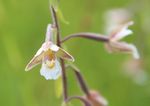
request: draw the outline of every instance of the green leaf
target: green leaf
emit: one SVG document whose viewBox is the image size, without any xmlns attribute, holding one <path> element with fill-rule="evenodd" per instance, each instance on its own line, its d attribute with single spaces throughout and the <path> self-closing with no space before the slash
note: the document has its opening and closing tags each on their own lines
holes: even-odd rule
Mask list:
<svg viewBox="0 0 150 106">
<path fill-rule="evenodd" d="M 59 77 L 54 83 L 55 89 L 55 93 L 57 98 L 60 98 L 62 95 L 62 77 Z"/>
<path fill-rule="evenodd" d="M 65 19 L 63 14 L 60 8 L 57 8 L 56 11 L 58 18 L 61 22 L 65 24 L 69 24 L 69 22 Z"/>
<path fill-rule="evenodd" d="M 49 0 L 50 2 L 50 4 L 55 10 L 56 11 L 58 7 L 59 1 L 60 0 Z"/>
<path fill-rule="evenodd" d="M 54 9 L 57 14 L 58 19 L 62 22 L 66 24 L 70 24 L 69 23 L 64 17 L 62 12 L 61 11 L 61 10 L 58 5 L 59 4 L 59 0 L 50 0 L 50 4 Z"/>
</svg>

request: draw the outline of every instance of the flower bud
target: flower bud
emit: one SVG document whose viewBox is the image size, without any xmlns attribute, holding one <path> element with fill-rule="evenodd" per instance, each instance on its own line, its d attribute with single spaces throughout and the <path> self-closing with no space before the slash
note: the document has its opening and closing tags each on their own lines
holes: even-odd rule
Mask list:
<svg viewBox="0 0 150 106">
<path fill-rule="evenodd" d="M 85 99 L 89 101 L 90 102 L 92 106 L 107 106 L 108 104 L 107 100 L 99 93 L 97 91 L 93 90 L 91 91 L 90 91 L 89 95 L 85 96 Z"/>
</svg>

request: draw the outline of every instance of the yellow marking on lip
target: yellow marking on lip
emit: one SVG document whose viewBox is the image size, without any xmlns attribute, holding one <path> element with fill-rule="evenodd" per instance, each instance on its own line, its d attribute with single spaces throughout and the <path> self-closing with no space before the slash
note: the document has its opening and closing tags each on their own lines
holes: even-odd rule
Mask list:
<svg viewBox="0 0 150 106">
<path fill-rule="evenodd" d="M 47 66 L 51 69 L 55 66 L 55 61 L 53 60 L 49 61 L 46 61 Z"/>
<path fill-rule="evenodd" d="M 52 50 L 49 49 L 49 50 L 45 52 L 45 62 L 48 68 L 52 69 L 53 67 L 54 69 L 55 63 L 55 57 L 56 59 L 55 54 Z"/>
<path fill-rule="evenodd" d="M 50 57 L 50 59 L 55 59 L 55 55 L 53 51 L 49 50 L 48 52 Z"/>
</svg>

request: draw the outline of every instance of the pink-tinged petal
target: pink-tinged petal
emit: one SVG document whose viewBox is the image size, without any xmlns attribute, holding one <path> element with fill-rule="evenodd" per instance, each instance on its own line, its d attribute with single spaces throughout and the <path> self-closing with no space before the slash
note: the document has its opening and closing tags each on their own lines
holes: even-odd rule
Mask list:
<svg viewBox="0 0 150 106">
<path fill-rule="evenodd" d="M 40 74 L 45 77 L 46 80 L 54 80 L 58 79 L 61 74 L 61 69 L 62 71 L 60 64 L 58 60 L 55 60 L 55 66 L 53 68 L 49 68 L 45 63 L 43 63 L 40 71 Z"/>
<path fill-rule="evenodd" d="M 94 90 L 92 90 L 89 92 L 90 94 L 84 98 L 87 99 L 92 105 L 93 106 L 107 106 L 108 105 L 108 101 L 98 92 Z"/>
<path fill-rule="evenodd" d="M 140 57 L 140 56 L 136 47 L 132 44 L 130 44 L 129 47 L 131 48 L 133 57 L 136 59 L 139 59 Z"/>
<path fill-rule="evenodd" d="M 40 48 L 35 55 L 36 56 L 37 56 L 41 55 L 44 50 L 42 49 L 44 48 Z"/>
<path fill-rule="evenodd" d="M 50 24 L 48 24 L 46 34 L 45 41 L 51 41 L 52 33 L 51 35 L 52 29 L 52 25 Z"/>
<path fill-rule="evenodd" d="M 57 45 L 53 44 L 51 44 L 50 47 L 51 50 L 55 52 L 56 52 L 60 49 L 59 48 Z"/>
<path fill-rule="evenodd" d="M 139 59 L 139 57 L 140 57 L 138 52 L 136 48 L 133 44 L 129 44 L 124 42 L 109 42 L 108 47 L 109 45 L 110 50 L 113 52 L 120 52 L 127 53 L 131 53 L 135 59 Z"/>
<path fill-rule="evenodd" d="M 128 9 L 124 8 L 120 8 L 116 9 L 112 9 L 108 11 L 107 10 L 104 16 L 106 16 L 104 18 L 106 22 L 106 28 L 105 28 L 108 33 L 109 33 L 117 27 L 121 25 L 123 25 L 128 22 L 130 21 L 128 20 L 131 20 L 132 15 Z"/>
<path fill-rule="evenodd" d="M 128 46 L 130 45 L 124 42 L 110 42 L 109 44 L 113 51 L 114 52 L 131 52 L 131 48 Z"/>
<path fill-rule="evenodd" d="M 127 36 L 133 33 L 132 30 L 128 29 L 129 26 L 134 24 L 133 23 L 132 21 L 130 22 L 129 22 L 126 24 L 122 26 L 119 26 L 116 30 L 112 31 L 111 35 L 110 36 L 110 40 L 113 41 L 118 41 Z"/>
<path fill-rule="evenodd" d="M 30 70 L 37 65 L 43 62 L 42 61 L 42 60 L 44 53 L 41 47 L 37 52 L 36 54 L 32 59 L 27 65 L 25 69 L 25 71 L 29 71 Z"/>
<path fill-rule="evenodd" d="M 105 43 L 104 45 L 105 49 L 109 52 L 107 53 L 112 53 L 113 52 L 113 48 L 111 47 L 109 43 Z"/>
<path fill-rule="evenodd" d="M 56 52 L 56 56 L 57 56 L 63 59 L 68 60 L 73 62 L 74 60 L 73 56 L 72 56 L 67 52 L 63 49 L 62 48 L 58 48 L 60 49 Z"/>
<path fill-rule="evenodd" d="M 45 52 L 46 51 L 49 49 L 55 52 L 57 52 L 59 49 L 59 47 L 51 42 L 50 41 L 46 41 L 48 42 L 43 43 L 42 48 Z"/>
<path fill-rule="evenodd" d="M 53 43 L 49 41 L 43 43 L 41 49 L 42 47 L 43 51 L 48 51 L 46 50 L 50 49 L 50 47 Z"/>
<path fill-rule="evenodd" d="M 55 35 L 56 29 L 57 28 L 55 28 L 50 24 L 48 24 L 46 33 L 45 42 L 49 41 L 53 41 L 55 39 L 53 39 Z"/>
</svg>

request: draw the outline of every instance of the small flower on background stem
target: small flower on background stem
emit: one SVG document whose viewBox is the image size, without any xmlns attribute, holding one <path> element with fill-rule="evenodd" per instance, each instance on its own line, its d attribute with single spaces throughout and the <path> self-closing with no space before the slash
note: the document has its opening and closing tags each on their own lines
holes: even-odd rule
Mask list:
<svg viewBox="0 0 150 106">
<path fill-rule="evenodd" d="M 133 25 L 133 22 L 131 21 L 123 25 L 118 26 L 115 30 L 112 31 L 109 37 L 109 42 L 105 43 L 105 46 L 108 51 L 108 52 L 112 53 L 113 52 L 119 52 L 128 53 L 132 54 L 135 59 L 139 59 L 139 54 L 136 48 L 133 44 L 129 44 L 125 42 L 121 41 L 120 40 L 129 35 L 133 33 L 132 32 L 130 29 L 127 28 L 131 25 Z"/>
<path fill-rule="evenodd" d="M 119 27 L 117 26 L 122 25 L 130 21 L 132 17 L 131 12 L 132 11 L 130 11 L 126 8 L 115 8 L 117 9 L 112 9 L 105 12 L 104 17 L 105 22 L 106 20 L 105 24 L 106 22 L 106 28 L 105 29 L 107 33 L 109 33 L 113 30 L 115 29 L 113 28 Z"/>
<path fill-rule="evenodd" d="M 96 91 L 95 90 L 91 90 L 89 95 L 84 96 L 85 99 L 91 103 L 91 106 L 107 106 L 108 104 L 107 100 L 103 97 Z"/>
<path fill-rule="evenodd" d="M 130 59 L 126 60 L 123 64 L 123 68 L 122 66 L 123 70 L 123 73 L 133 80 L 136 84 L 140 85 L 144 85 L 147 84 L 148 79 L 148 75 L 146 71 L 146 69 L 145 71 L 143 64 L 144 66 L 144 61 L 141 59 L 136 60 L 134 59 Z"/>
<path fill-rule="evenodd" d="M 53 40 L 52 38 L 54 37 L 54 33 L 53 30 L 54 32 L 53 28 L 54 29 L 50 23 L 47 28 L 46 37 L 45 41 L 42 45 L 41 47 L 37 52 L 33 58 L 28 64 L 29 65 L 27 65 L 25 70 L 28 71 L 32 69 L 34 67 L 39 64 L 42 64 L 41 71 L 40 69 L 40 74 L 46 78 L 47 80 L 52 79 L 54 80 L 58 78 L 61 74 L 61 68 L 60 64 L 58 60 L 58 58 L 60 58 L 71 61 L 74 61 L 74 58 L 67 52 L 63 49 L 54 44 L 52 40 Z"/>
</svg>

